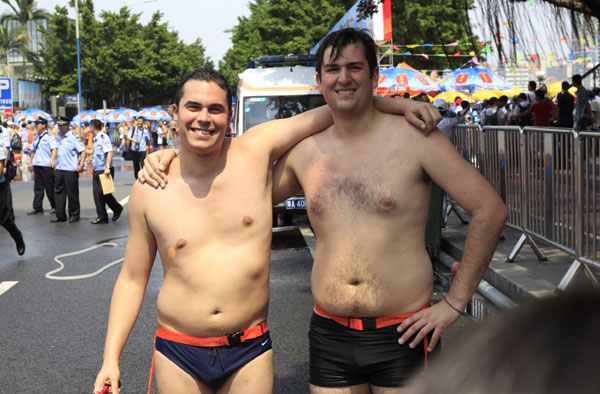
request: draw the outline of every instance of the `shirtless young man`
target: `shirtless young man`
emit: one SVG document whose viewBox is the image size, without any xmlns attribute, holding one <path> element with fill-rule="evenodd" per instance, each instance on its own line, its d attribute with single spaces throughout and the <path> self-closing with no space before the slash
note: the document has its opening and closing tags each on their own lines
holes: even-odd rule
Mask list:
<svg viewBox="0 0 600 394">
<path fill-rule="evenodd" d="M 159 330 L 156 337 L 155 368 L 156 384 L 160 393 L 272 393 L 272 352 L 267 325 L 269 266 L 272 216 L 272 163 L 303 138 L 332 124 L 332 118 L 326 106 L 289 118 L 261 124 L 238 139 L 226 139 L 225 135 L 231 114 L 231 90 L 225 79 L 213 70 L 201 69 L 189 75 L 180 84 L 173 109 L 181 134 L 181 153 L 173 162 L 168 173 L 169 188 L 159 191 L 136 182 L 132 190 L 129 211 L 129 235 L 123 266 L 113 293 L 102 367 L 95 382 L 96 392 L 109 382 L 118 394 L 119 369 L 118 360 L 137 318 L 156 253 L 160 254 L 164 272 L 164 281 L 157 300 Z M 416 112 L 431 123 L 437 120 L 428 115 L 429 108 L 397 105 L 395 100 L 388 100 L 383 107 L 410 112 L 412 119 L 420 124 Z M 153 208 L 165 205 L 173 207 L 168 213 Z"/>
<path fill-rule="evenodd" d="M 316 304 L 309 333 L 311 394 L 337 393 L 400 393 L 406 378 L 423 366 L 426 354 L 434 349 L 443 331 L 458 318 L 467 305 L 491 259 L 508 212 L 495 190 L 469 163 L 462 159 L 445 136 L 438 130 L 426 138 L 404 119 L 379 112 L 373 105 L 372 91 L 378 80 L 375 43 L 369 35 L 354 29 L 345 29 L 330 34 L 322 43 L 316 59 L 317 80 L 332 113 L 334 125 L 300 142 L 275 165 L 273 186 L 275 203 L 295 194 L 301 188 L 305 193 L 309 218 L 317 240 L 311 283 L 313 296 Z M 473 217 L 460 268 L 444 301 L 430 307 L 433 284 L 432 265 L 425 248 L 425 231 L 432 181 L 441 186 Z"/>
</svg>

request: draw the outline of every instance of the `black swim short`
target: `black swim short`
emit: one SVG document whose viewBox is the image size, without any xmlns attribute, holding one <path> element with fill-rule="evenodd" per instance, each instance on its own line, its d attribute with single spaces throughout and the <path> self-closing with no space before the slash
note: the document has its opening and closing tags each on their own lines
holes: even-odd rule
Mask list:
<svg viewBox="0 0 600 394">
<path fill-rule="evenodd" d="M 423 371 L 426 361 L 440 351 L 441 343 L 439 341 L 433 352 L 427 354 L 424 340 L 412 350 L 409 346 L 410 340 L 401 346 L 398 342 L 401 334 L 397 332 L 397 324 L 373 330 L 357 330 L 346 327 L 328 318 L 313 313 L 309 332 L 310 352 L 310 383 L 317 386 L 326 387 L 347 387 L 367 383 L 374 386 L 385 387 L 403 387 L 414 374 Z M 430 333 L 428 340 L 432 339 Z"/>
</svg>

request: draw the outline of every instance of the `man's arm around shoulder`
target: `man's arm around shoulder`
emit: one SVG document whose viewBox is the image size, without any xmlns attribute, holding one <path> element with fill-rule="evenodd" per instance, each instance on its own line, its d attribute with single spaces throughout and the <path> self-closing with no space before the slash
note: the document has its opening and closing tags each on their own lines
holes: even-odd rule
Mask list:
<svg viewBox="0 0 600 394">
<path fill-rule="evenodd" d="M 133 186 L 128 206 L 129 230 L 124 262 L 112 295 L 106 340 L 104 349 L 103 364 L 94 385 L 94 390 L 100 390 L 105 383 L 110 383 L 114 393 L 118 393 L 119 366 L 118 361 L 127 340 L 133 328 L 141 307 L 146 287 L 151 271 L 157 248 L 155 239 L 147 224 L 144 212 L 150 201 L 150 197 L 154 190 L 136 182 Z"/>
</svg>

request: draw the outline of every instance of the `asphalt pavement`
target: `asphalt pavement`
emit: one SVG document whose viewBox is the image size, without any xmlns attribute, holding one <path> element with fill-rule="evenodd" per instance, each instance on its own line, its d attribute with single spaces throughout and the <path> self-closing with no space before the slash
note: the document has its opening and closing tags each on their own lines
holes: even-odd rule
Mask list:
<svg viewBox="0 0 600 394">
<path fill-rule="evenodd" d="M 62 258 L 65 268 L 54 276 L 76 276 L 94 272 L 124 256 L 128 226 L 126 210 L 117 222 L 101 225 L 89 224 L 96 217 L 92 194 L 91 178 L 89 174 L 80 179 L 81 222 L 50 224 L 49 203 L 44 201 L 45 215 L 27 217 L 26 212 L 32 210 L 33 182 L 11 183 L 17 224 L 23 232 L 27 247 L 25 255 L 20 258 L 16 253 L 13 241 L 5 230 L 0 230 L 0 394 L 28 393 L 53 393 L 70 394 L 91 393 L 95 376 L 100 368 L 111 294 L 121 266 L 113 267 L 90 279 L 76 280 L 48 280 L 44 274 L 59 268 L 54 256 L 79 251 L 106 242 L 113 242 L 114 246 L 104 246 L 78 255 Z M 282 394 L 308 393 L 308 326 L 313 304 L 310 286 L 310 274 L 313 259 L 306 242 L 298 230 L 274 234 L 271 263 L 269 326 L 272 333 L 274 353 L 275 393 Z M 162 268 L 157 257 L 149 282 L 145 298 L 139 317 L 120 360 L 124 393 L 146 393 L 153 350 L 153 339 L 156 328 L 156 300 L 162 281 Z M 128 195 L 134 181 L 131 164 L 116 158 L 115 197 L 128 206 Z M 467 333 L 465 329 L 475 325 L 471 319 L 463 317 L 444 335 L 444 347 Z"/>
</svg>

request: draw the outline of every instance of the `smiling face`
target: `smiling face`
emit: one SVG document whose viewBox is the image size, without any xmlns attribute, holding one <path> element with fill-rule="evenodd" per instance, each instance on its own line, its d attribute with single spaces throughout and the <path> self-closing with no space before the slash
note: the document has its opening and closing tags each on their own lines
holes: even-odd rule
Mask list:
<svg viewBox="0 0 600 394">
<path fill-rule="evenodd" d="M 332 59 L 332 47 L 325 49 L 320 75 L 318 72 L 316 77 L 321 91 L 332 110 L 353 113 L 372 100 L 373 92 L 377 85 L 378 71 L 376 67 L 371 76 L 363 45 L 360 43 L 352 43 L 340 49 L 336 57 Z"/>
<path fill-rule="evenodd" d="M 220 149 L 229 124 L 230 114 L 228 107 L 226 91 L 215 83 L 191 79 L 184 83 L 182 98 L 173 107 L 173 113 L 182 136 L 182 144 L 192 149 L 198 153 L 210 153 Z"/>
</svg>

